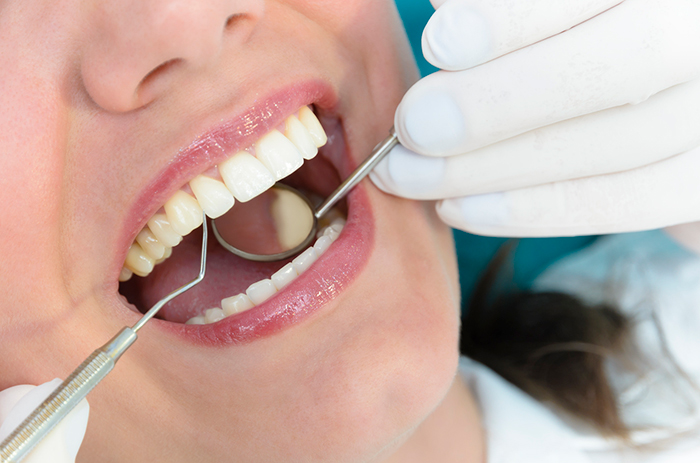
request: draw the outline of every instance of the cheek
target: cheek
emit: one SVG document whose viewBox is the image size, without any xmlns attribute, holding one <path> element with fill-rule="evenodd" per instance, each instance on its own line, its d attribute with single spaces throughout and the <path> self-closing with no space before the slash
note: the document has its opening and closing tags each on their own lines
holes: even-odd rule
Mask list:
<svg viewBox="0 0 700 463">
<path fill-rule="evenodd" d="M 68 106 L 62 86 L 66 74 L 59 62 L 65 55 L 59 15 L 49 4 L 40 8 L 30 2 L 10 2 L 1 8 L 0 23 L 0 166 L 0 231 L 2 238 L 0 253 L 3 257 L 0 281 L 6 283 L 15 280 L 23 281 L 21 287 L 26 289 L 32 280 L 39 280 L 46 276 L 47 260 L 51 260 L 58 245 L 63 167 L 68 135 Z"/>
<path fill-rule="evenodd" d="M 32 77 L 19 76 L 14 73 L 0 72 L 0 79 L 3 83 L 3 90 L 0 96 L 0 104 L 3 108 L 0 118 L 0 170 L 3 174 L 0 178 L 3 199 L 0 203 L 0 211 L 3 219 L 0 223 L 4 237 L 20 237 L 23 243 L 37 234 L 36 218 L 53 223 L 57 217 L 56 198 L 61 182 L 61 168 L 62 150 L 65 146 L 64 128 L 65 121 L 58 107 L 55 94 L 44 81 L 32 81 Z"/>
<path fill-rule="evenodd" d="M 48 297 L 56 296 L 60 291 L 61 263 L 59 257 L 63 160 L 66 143 L 66 115 L 62 107 L 60 97 L 50 84 L 36 76 L 36 71 L 23 70 L 21 61 L 15 66 L 0 66 L 6 70 L 0 72 L 2 87 L 0 94 L 0 172 L 0 237 L 0 253 L 3 264 L 0 268 L 0 289 L 3 295 L 0 305 L 0 314 L 5 320 L 15 310 L 19 319 L 26 318 L 27 310 L 43 308 Z M 4 323 L 0 328 L 0 333 L 9 327 Z"/>
</svg>

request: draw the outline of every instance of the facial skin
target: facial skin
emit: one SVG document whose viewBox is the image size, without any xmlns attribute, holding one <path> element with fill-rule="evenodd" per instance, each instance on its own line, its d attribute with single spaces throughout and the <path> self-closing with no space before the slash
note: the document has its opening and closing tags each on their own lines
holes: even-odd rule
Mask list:
<svg viewBox="0 0 700 463">
<path fill-rule="evenodd" d="M 372 0 L 244 0 L 176 1 L 172 0 L 76 1 L 4 0 L 0 5 L 0 147 L 1 216 L 0 323 L 0 389 L 65 377 L 92 351 L 139 317 L 119 300 L 117 277 L 130 241 L 170 194 L 214 164 L 204 156 L 189 166 L 185 177 L 162 177 L 182 149 L 223 121 L 256 111 L 259 102 L 297 83 L 321 81 L 337 99 L 327 110 L 340 120 L 350 159 L 359 163 L 386 134 L 401 96 L 417 77 L 393 2 Z M 269 336 L 247 342 L 213 346 L 188 341 L 155 319 L 140 332 L 138 342 L 126 353 L 110 376 L 90 394 L 91 417 L 78 461 L 347 462 L 383 461 L 417 446 L 415 437 L 450 420 L 439 405 L 452 386 L 449 398 L 473 424 L 475 414 L 464 387 L 453 383 L 458 355 L 459 301 L 456 264 L 449 230 L 435 218 L 432 206 L 387 196 L 366 182 L 357 191 L 369 203 L 373 241 L 359 274 L 336 297 L 306 319 Z M 142 194 L 158 180 L 163 189 L 145 201 Z M 242 147 L 255 141 L 241 136 Z"/>
</svg>

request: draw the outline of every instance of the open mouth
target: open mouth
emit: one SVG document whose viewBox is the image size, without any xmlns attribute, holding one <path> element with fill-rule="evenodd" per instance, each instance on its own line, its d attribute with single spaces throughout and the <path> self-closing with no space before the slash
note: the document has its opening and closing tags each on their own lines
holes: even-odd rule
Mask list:
<svg viewBox="0 0 700 463">
<path fill-rule="evenodd" d="M 119 291 L 129 308 L 144 313 L 169 292 L 191 280 L 198 272 L 201 247 L 202 210 L 210 220 L 219 218 L 240 204 L 247 203 L 281 181 L 319 199 L 325 198 L 339 185 L 347 158 L 343 129 L 338 119 L 322 116 L 323 125 L 309 106 L 303 106 L 247 148 L 238 150 L 226 159 L 193 178 L 171 196 L 149 220 L 129 247 L 119 279 Z M 295 257 L 280 262 L 253 262 L 229 253 L 216 240 L 210 240 L 207 252 L 207 275 L 204 281 L 164 307 L 153 322 L 191 338 L 215 344 L 246 341 L 270 334 L 303 319 L 337 296 L 359 271 L 371 245 L 371 219 L 365 214 L 355 215 L 366 208 L 365 194 L 357 188 L 347 199 L 319 221 L 319 234 L 307 249 Z M 254 220 L 245 227 L 264 240 L 264 226 Z"/>
</svg>

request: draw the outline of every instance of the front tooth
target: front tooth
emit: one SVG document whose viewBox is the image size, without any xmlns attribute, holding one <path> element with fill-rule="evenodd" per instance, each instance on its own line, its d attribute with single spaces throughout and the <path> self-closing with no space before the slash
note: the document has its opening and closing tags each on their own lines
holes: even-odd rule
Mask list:
<svg viewBox="0 0 700 463">
<path fill-rule="evenodd" d="M 277 291 L 273 283 L 270 279 L 265 279 L 252 284 L 247 288 L 246 293 L 250 299 L 253 304 L 258 305 L 264 302 L 275 294 Z"/>
<path fill-rule="evenodd" d="M 136 241 L 146 253 L 147 253 L 155 260 L 159 260 L 164 256 L 165 252 L 165 246 L 161 243 L 159 241 L 151 231 L 150 229 L 146 227 L 136 236 Z"/>
<path fill-rule="evenodd" d="M 219 171 L 227 187 L 233 195 L 238 201 L 245 202 L 257 196 L 274 185 L 275 181 L 274 177 L 259 160 L 245 151 L 241 151 L 222 163 L 218 167 Z"/>
<path fill-rule="evenodd" d="M 185 324 L 192 325 L 201 325 L 205 324 L 205 320 L 204 316 L 195 316 L 188 320 Z"/>
<path fill-rule="evenodd" d="M 319 255 L 323 254 L 330 246 L 332 243 L 332 239 L 328 236 L 323 235 L 315 243 L 313 247 L 315 248 L 318 254 Z"/>
<path fill-rule="evenodd" d="M 147 276 L 153 269 L 155 263 L 153 258 L 148 255 L 141 247 L 138 243 L 133 243 L 130 247 L 125 260 L 124 266 L 133 272 L 133 273 L 142 277 Z"/>
<path fill-rule="evenodd" d="M 344 220 L 342 213 L 336 208 L 332 208 L 331 210 L 327 212 L 324 216 L 319 219 L 319 226 L 323 226 L 323 227 L 331 225 L 335 223 L 339 220 Z"/>
<path fill-rule="evenodd" d="M 248 310 L 255 306 L 250 299 L 246 294 L 238 294 L 238 295 L 226 298 L 222 300 L 222 308 L 226 316 L 228 316 Z"/>
<path fill-rule="evenodd" d="M 206 310 L 204 315 L 204 319 L 207 324 L 216 322 L 226 317 L 222 309 L 218 308 L 212 308 L 207 310 Z"/>
<path fill-rule="evenodd" d="M 165 215 L 163 214 L 155 214 L 148 222 L 148 227 L 159 241 L 164 245 L 171 248 L 182 242 L 182 236 L 175 231 Z"/>
<path fill-rule="evenodd" d="M 293 114 L 287 118 L 285 125 L 285 130 L 284 134 L 297 148 L 304 158 L 308 160 L 314 158 L 318 152 L 318 149 L 308 130 Z"/>
<path fill-rule="evenodd" d="M 271 280 L 276 288 L 277 290 L 281 290 L 293 281 L 298 275 L 296 270 L 294 267 L 292 261 L 283 267 L 271 276 Z"/>
<path fill-rule="evenodd" d="M 342 218 L 337 218 L 331 222 L 330 226 L 340 233 L 343 230 L 346 223 L 346 220 Z"/>
<path fill-rule="evenodd" d="M 338 238 L 340 234 L 336 229 L 332 227 L 327 227 L 322 235 L 327 236 L 333 241 L 334 241 Z"/>
<path fill-rule="evenodd" d="M 303 163 L 303 158 L 301 154 L 294 144 L 281 133 L 276 130 L 272 130 L 255 143 L 255 150 L 257 159 L 279 180 L 289 175 L 299 168 Z"/>
<path fill-rule="evenodd" d="M 306 105 L 300 109 L 299 118 L 302 124 L 306 127 L 315 143 L 318 148 L 326 144 L 327 140 L 327 136 L 316 116 Z"/>
<path fill-rule="evenodd" d="M 292 262 L 296 271 L 300 275 L 310 267 L 318 258 L 318 254 L 314 247 L 309 247 L 305 251 L 295 258 Z"/>
<path fill-rule="evenodd" d="M 172 248 L 170 247 L 165 247 L 164 254 L 160 259 L 156 260 L 156 265 L 161 263 L 171 256 L 172 254 Z"/>
<path fill-rule="evenodd" d="M 199 204 L 207 215 L 211 218 L 218 218 L 232 208 L 235 202 L 234 197 L 224 183 L 215 179 L 202 175 L 188 182 Z"/>
<path fill-rule="evenodd" d="M 164 207 L 168 221 L 169 221 L 174 231 L 183 236 L 187 235 L 202 224 L 203 219 L 202 214 L 202 210 L 196 199 L 183 191 L 179 190 L 165 203 Z"/>
<path fill-rule="evenodd" d="M 129 280 L 133 275 L 132 271 L 128 269 L 123 267 L 118 278 L 120 282 L 124 282 Z"/>
</svg>

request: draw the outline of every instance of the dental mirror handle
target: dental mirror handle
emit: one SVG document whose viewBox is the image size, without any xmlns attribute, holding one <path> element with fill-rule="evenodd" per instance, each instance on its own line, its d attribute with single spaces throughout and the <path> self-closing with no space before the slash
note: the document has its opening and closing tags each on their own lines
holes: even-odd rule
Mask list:
<svg viewBox="0 0 700 463">
<path fill-rule="evenodd" d="M 148 321 L 168 302 L 196 285 L 203 280 L 206 268 L 206 254 L 208 239 L 207 217 L 203 216 L 203 231 L 200 270 L 197 278 L 168 294 L 151 308 L 132 328 L 126 327 L 104 345 L 97 349 L 60 385 L 0 444 L 0 463 L 18 463 L 59 423 L 86 397 L 89 392 L 111 372 L 119 358 L 137 339 L 137 332 Z"/>
<path fill-rule="evenodd" d="M 323 216 L 358 183 L 373 170 L 376 165 L 398 144 L 398 139 L 393 126 L 390 132 L 390 134 L 386 139 L 376 146 L 368 158 L 360 164 L 356 170 L 352 172 L 330 196 L 318 207 L 314 213 L 317 219 Z"/>
</svg>

